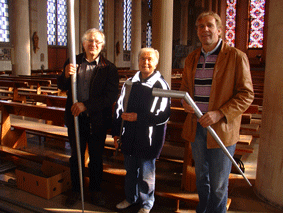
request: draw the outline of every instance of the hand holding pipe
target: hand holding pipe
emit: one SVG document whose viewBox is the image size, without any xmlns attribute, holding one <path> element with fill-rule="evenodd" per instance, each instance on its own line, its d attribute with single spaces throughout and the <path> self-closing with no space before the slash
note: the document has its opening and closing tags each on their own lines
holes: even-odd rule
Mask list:
<svg viewBox="0 0 283 213">
<path fill-rule="evenodd" d="M 198 118 L 202 117 L 203 115 L 202 113 L 193 100 L 187 92 L 182 91 L 170 90 L 166 90 L 155 88 L 153 88 L 152 95 L 154 96 L 165 97 L 178 98 L 183 99 L 194 108 L 195 113 Z M 228 151 L 221 140 L 211 126 L 208 126 L 207 129 L 212 136 L 218 144 L 223 151 L 231 161 L 238 171 L 244 178 L 249 185 L 252 186 L 252 185 L 246 177 L 242 171 L 239 167 L 234 159 Z"/>
<path fill-rule="evenodd" d="M 130 95 L 133 82 L 129 80 L 128 79 L 125 83 L 125 94 L 123 106 L 124 106 L 124 112 L 128 111 L 127 110 L 127 109 L 129 98 Z M 115 152 L 115 157 L 117 156 L 121 143 L 121 138 L 123 129 L 124 121 L 123 119 L 122 119 L 120 131 L 120 135 L 118 141 L 118 147 Z"/>
</svg>

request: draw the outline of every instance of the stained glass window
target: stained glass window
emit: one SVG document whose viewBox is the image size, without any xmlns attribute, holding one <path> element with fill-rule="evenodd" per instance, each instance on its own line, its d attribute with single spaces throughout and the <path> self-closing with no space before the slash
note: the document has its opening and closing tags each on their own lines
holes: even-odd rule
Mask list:
<svg viewBox="0 0 283 213">
<path fill-rule="evenodd" d="M 104 0 L 99 0 L 99 29 L 100 31 L 104 31 Z"/>
<path fill-rule="evenodd" d="M 124 15 L 123 32 L 123 50 L 131 51 L 131 28 L 132 10 L 132 0 L 124 0 Z"/>
<path fill-rule="evenodd" d="M 265 6 L 265 0 L 250 0 L 250 7 L 249 11 L 250 15 L 250 24 L 249 41 L 249 45 L 248 43 L 249 48 L 262 48 L 263 46 L 263 32 L 264 26 Z"/>
<path fill-rule="evenodd" d="M 151 47 L 152 43 L 152 25 L 151 21 L 149 21 L 147 22 L 146 37 L 146 47 Z M 152 0 L 148 0 L 148 6 L 149 12 L 149 16 L 151 16 L 152 10 Z"/>
<path fill-rule="evenodd" d="M 52 45 L 67 46 L 67 9 L 66 0 L 47 0 L 47 39 L 48 45 Z"/>
<path fill-rule="evenodd" d="M 235 33 L 236 23 L 236 10 L 237 0 L 227 0 L 226 17 L 226 28 L 225 35 L 226 43 L 229 45 L 234 47 L 235 45 L 235 37 L 236 31 Z"/>
<path fill-rule="evenodd" d="M 151 47 L 152 43 L 152 27 L 150 21 L 147 23 L 146 38 L 146 47 Z"/>
<path fill-rule="evenodd" d="M 0 42 L 10 42 L 10 38 L 9 23 L 8 5 L 8 4 L 7 0 L 0 0 L 0 33 Z"/>
</svg>

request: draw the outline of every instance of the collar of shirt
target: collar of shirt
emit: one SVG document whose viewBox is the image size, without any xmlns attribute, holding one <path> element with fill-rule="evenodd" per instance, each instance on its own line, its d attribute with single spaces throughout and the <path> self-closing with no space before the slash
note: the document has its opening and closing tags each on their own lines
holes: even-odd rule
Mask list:
<svg viewBox="0 0 283 213">
<path fill-rule="evenodd" d="M 84 54 L 83 60 L 86 62 L 88 63 L 86 64 L 93 65 L 98 65 L 100 57 L 99 55 L 94 61 L 90 62 L 86 59 L 86 55 Z"/>
<path fill-rule="evenodd" d="M 218 49 L 222 42 L 222 39 L 220 38 L 215 48 L 211 51 L 206 53 L 202 47 L 201 50 L 201 51 L 205 58 L 210 55 L 214 53 L 214 51 L 215 53 L 217 49 Z"/>
<path fill-rule="evenodd" d="M 140 71 L 140 77 L 139 75 L 141 83 L 144 83 L 145 82 L 150 78 L 156 73 L 156 69 L 150 76 L 145 79 L 142 78 L 142 75 Z"/>
</svg>

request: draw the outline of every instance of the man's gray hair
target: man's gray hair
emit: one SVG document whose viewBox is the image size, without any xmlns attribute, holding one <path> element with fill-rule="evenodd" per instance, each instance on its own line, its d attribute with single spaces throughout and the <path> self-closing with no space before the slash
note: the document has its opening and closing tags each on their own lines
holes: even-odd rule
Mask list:
<svg viewBox="0 0 283 213">
<path fill-rule="evenodd" d="M 139 57 L 143 54 L 141 53 L 148 52 L 154 52 L 158 63 L 159 61 L 159 54 L 158 50 L 157 50 L 153 48 L 145 47 L 147 48 L 143 48 L 139 51 L 138 58 L 139 59 L 141 58 Z"/>
<path fill-rule="evenodd" d="M 105 44 L 105 36 L 103 32 L 95 28 L 91 28 L 89 29 L 83 34 L 82 38 L 82 42 L 85 42 L 83 41 L 87 40 L 87 38 L 88 34 L 93 33 L 100 33 L 103 39 L 103 47 Z"/>
</svg>

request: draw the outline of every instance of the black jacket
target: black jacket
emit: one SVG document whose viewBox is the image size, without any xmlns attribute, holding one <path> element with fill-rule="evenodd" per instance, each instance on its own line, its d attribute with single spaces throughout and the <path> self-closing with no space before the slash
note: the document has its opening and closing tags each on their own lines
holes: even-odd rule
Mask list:
<svg viewBox="0 0 283 213">
<path fill-rule="evenodd" d="M 137 121 L 131 122 L 124 121 L 123 131 L 121 138 L 122 145 L 121 146 L 122 152 L 125 154 L 134 156 L 138 158 L 149 159 L 158 158 L 162 149 L 165 140 L 166 128 L 166 124 L 169 119 L 170 113 L 170 98 L 164 97 L 156 97 L 152 96 L 152 88 L 160 88 L 168 90 L 169 86 L 160 73 L 157 71 L 144 82 L 142 83 L 140 79 L 140 72 L 137 72 L 135 76 L 129 79 L 133 82 L 127 108 L 127 112 L 137 112 Z M 121 127 L 121 115 L 124 111 L 123 105 L 125 94 L 125 84 L 122 89 L 121 94 L 116 104 L 114 116 L 115 119 L 112 131 L 112 136 L 119 136 Z"/>
<path fill-rule="evenodd" d="M 89 92 L 89 100 L 85 101 L 84 104 L 87 109 L 87 113 L 90 118 L 92 125 L 106 125 L 110 127 L 112 120 L 112 107 L 116 100 L 118 95 L 119 78 L 117 69 L 114 64 L 107 60 L 100 54 L 100 59 L 98 64 L 95 69 L 91 77 Z M 64 65 L 64 70 L 61 76 L 58 77 L 58 88 L 64 91 L 67 91 L 67 100 L 66 105 L 65 118 L 66 126 L 69 127 L 74 125 L 74 117 L 71 112 L 71 107 L 73 103 L 72 98 L 71 82 L 71 78 L 65 79 L 65 68 L 69 62 L 69 58 Z M 76 63 L 80 66 L 82 62 L 84 54 L 83 53 L 76 56 Z"/>
</svg>

